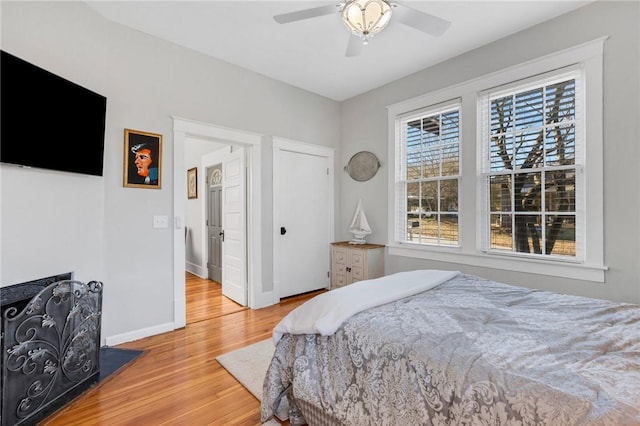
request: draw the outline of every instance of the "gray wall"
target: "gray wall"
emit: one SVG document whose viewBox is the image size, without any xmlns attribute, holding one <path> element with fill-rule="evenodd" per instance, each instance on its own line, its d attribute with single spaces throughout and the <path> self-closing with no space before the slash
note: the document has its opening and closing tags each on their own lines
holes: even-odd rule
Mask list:
<svg viewBox="0 0 640 426">
<path fill-rule="evenodd" d="M 104 20 L 80 2 L 1 2 L 1 48 L 108 97 L 104 177 L 100 178 L 0 166 L 1 216 L 0 286 L 73 270 L 76 278 L 84 281 L 95 279 L 105 282 L 102 338 L 168 324 L 173 321 L 173 230 L 152 228 L 153 215 L 172 216 L 172 115 L 231 128 L 336 148 L 336 237 L 349 240 L 348 225 L 360 197 L 374 232 L 368 240 L 385 244 L 387 232 L 387 123 L 386 106 L 605 35 L 610 37 L 605 46 L 605 262 L 609 267 L 604 285 L 479 268 L 457 268 L 495 280 L 640 303 L 638 259 L 640 236 L 638 174 L 639 59 L 638 2 L 599 2 L 476 50 L 340 104 Z M 159 133 L 164 135 L 162 190 L 122 188 L 124 127 Z M 363 149 L 375 152 L 383 165 L 372 181 L 354 182 L 341 170 L 352 154 Z M 453 268 L 457 266 L 389 256 L 386 263 L 387 272 L 426 267 Z M 263 194 L 265 227 L 271 222 L 270 190 Z M 262 245 L 266 263 L 270 258 L 271 243 L 266 238 Z M 271 179 L 271 164 L 263 163 L 263 181 Z M 34 121 L 34 136 L 45 137 L 47 129 L 39 129 Z M 271 280 L 263 280 L 264 290 L 273 288 Z M 263 156 L 270 159 L 271 147 L 265 146 Z M 265 275 L 271 276 L 271 265 L 266 264 Z M 73 116 L 63 126 L 73 127 Z"/>
<path fill-rule="evenodd" d="M 341 164 L 346 164 L 353 153 L 365 149 L 373 151 L 381 159 L 382 167 L 376 176 L 368 182 L 355 182 L 343 173 L 341 189 L 340 235 L 344 239 L 351 238 L 347 228 L 358 198 L 362 199 L 373 233 L 367 240 L 385 244 L 387 237 L 387 177 L 389 172 L 386 106 L 459 83 L 604 36 L 609 36 L 604 50 L 604 221 L 605 263 L 608 267 L 605 284 L 553 278 L 546 276 L 391 256 L 387 256 L 386 273 L 419 268 L 457 269 L 499 281 L 601 298 L 640 303 L 639 248 L 639 198 L 638 181 L 640 95 L 639 90 L 640 14 L 638 2 L 607 2 L 597 2 L 447 61 L 342 103 L 341 148 Z"/>
<path fill-rule="evenodd" d="M 1 48 L 9 52 L 106 96 L 107 106 L 104 177 L 100 178 L 0 166 L 2 204 L 0 285 L 4 286 L 62 272 L 73 271 L 78 280 L 100 280 L 104 282 L 102 339 L 139 330 L 153 330 L 173 322 L 173 229 L 152 229 L 153 215 L 173 216 L 173 176 L 172 115 L 230 128 L 291 139 L 336 148 L 339 142 L 339 107 L 338 103 L 105 20 L 81 2 L 15 2 L 1 1 Z M 163 163 L 162 190 L 126 188 L 122 185 L 124 127 L 163 134 Z M 34 120 L 33 137 L 46 137 L 47 129 L 39 129 Z M 270 246 L 265 245 L 265 262 L 271 261 Z M 73 129 L 73 116 L 60 125 Z M 265 183 L 269 189 L 262 198 L 271 198 L 270 183 Z M 272 215 L 270 211 L 264 211 L 266 224 Z M 271 289 L 272 280 L 262 279 L 263 283 Z"/>
</svg>

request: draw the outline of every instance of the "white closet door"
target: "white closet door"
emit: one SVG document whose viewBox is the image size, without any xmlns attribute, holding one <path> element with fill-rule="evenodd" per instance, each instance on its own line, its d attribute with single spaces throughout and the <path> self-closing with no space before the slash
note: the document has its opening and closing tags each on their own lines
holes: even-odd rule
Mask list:
<svg viewBox="0 0 640 426">
<path fill-rule="evenodd" d="M 296 150 L 296 146 L 282 145 L 275 143 L 274 148 L 274 268 L 275 288 L 280 298 L 328 287 L 330 280 L 328 273 L 330 269 L 330 246 L 333 236 L 333 151 L 310 149 L 303 145 Z"/>
</svg>

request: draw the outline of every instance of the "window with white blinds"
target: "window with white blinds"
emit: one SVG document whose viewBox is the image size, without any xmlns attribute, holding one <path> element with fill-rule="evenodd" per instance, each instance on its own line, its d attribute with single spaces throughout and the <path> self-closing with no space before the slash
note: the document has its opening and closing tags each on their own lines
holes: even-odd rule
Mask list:
<svg viewBox="0 0 640 426">
<path fill-rule="evenodd" d="M 582 260 L 584 243 L 584 190 L 583 173 L 584 153 L 582 79 L 580 71 L 576 69 L 566 72 L 555 72 L 526 82 L 498 87 L 479 94 L 480 139 L 482 146 L 480 192 L 483 197 L 483 210 L 484 221 L 481 225 L 481 248 L 490 252 Z"/>
<path fill-rule="evenodd" d="M 459 246 L 459 216 L 460 138 L 460 104 L 458 100 L 425 109 L 399 118 L 400 142 L 397 146 L 397 156 L 400 160 L 396 176 L 396 208 L 400 212 L 396 230 L 398 240 L 410 243 L 432 245 Z"/>
<path fill-rule="evenodd" d="M 604 282 L 604 244 L 603 91 L 603 37 L 498 71 L 431 92 L 388 106 L 389 141 L 389 163 L 394 166 L 388 182 L 388 254 L 425 260 L 599 282 Z"/>
</svg>

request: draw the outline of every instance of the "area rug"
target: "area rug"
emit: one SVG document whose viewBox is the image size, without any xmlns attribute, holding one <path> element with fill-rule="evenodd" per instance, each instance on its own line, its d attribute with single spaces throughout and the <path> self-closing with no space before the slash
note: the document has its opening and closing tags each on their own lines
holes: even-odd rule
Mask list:
<svg viewBox="0 0 640 426">
<path fill-rule="evenodd" d="M 248 390 L 254 396 L 261 402 L 264 379 L 275 349 L 272 339 L 267 339 L 224 354 L 217 357 L 216 360 Z M 274 420 L 267 421 L 262 425 L 281 425 Z"/>
<path fill-rule="evenodd" d="M 262 400 L 262 389 L 267 369 L 269 365 L 275 349 L 272 339 L 267 339 L 250 345 L 219 356 L 216 359 L 219 363 L 259 400 Z"/>
</svg>

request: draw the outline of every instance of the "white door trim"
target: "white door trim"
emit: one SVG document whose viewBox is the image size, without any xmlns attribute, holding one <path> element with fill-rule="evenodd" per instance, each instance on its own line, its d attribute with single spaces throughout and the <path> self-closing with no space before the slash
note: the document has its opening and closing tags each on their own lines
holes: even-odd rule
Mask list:
<svg viewBox="0 0 640 426">
<path fill-rule="evenodd" d="M 261 213 L 262 197 L 260 184 L 262 160 L 262 135 L 181 118 L 173 116 L 173 147 L 174 151 L 173 174 L 173 200 L 174 232 L 173 249 L 174 317 L 174 329 L 186 326 L 185 269 L 184 214 L 187 197 L 186 188 L 185 139 L 189 137 L 225 143 L 244 145 L 247 149 L 247 233 L 249 237 L 247 244 L 247 260 L 248 302 L 250 308 L 257 308 L 264 304 L 261 299 L 262 291 L 262 217 Z"/>
<path fill-rule="evenodd" d="M 288 151 L 323 157 L 327 159 L 327 165 L 329 176 L 329 231 L 330 235 L 328 237 L 329 241 L 334 241 L 334 230 L 334 161 L 335 149 L 318 145 L 311 144 L 277 137 L 273 137 L 273 221 L 274 225 L 273 230 L 273 298 L 272 303 L 278 303 L 280 299 L 280 273 L 279 260 L 281 255 L 279 246 L 280 228 L 276 225 L 280 223 L 280 215 L 278 207 L 280 204 L 280 195 L 278 192 L 280 180 L 279 169 L 280 164 L 279 155 L 279 151 Z"/>
</svg>

